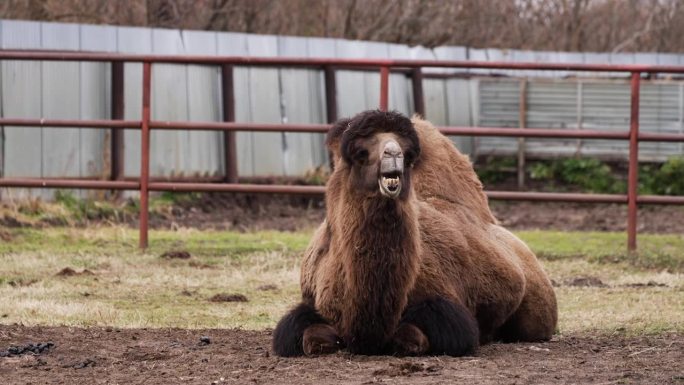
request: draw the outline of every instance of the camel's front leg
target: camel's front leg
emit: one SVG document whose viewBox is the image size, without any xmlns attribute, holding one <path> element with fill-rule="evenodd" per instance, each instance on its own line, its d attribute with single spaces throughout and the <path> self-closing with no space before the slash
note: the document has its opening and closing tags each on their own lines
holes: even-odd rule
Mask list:
<svg viewBox="0 0 684 385">
<path fill-rule="evenodd" d="M 479 335 L 477 323 L 472 314 L 463 306 L 443 298 L 439 297 L 423 301 L 409 307 L 405 310 L 398 328 L 393 339 L 393 347 L 396 353 L 402 355 L 423 355 L 421 354 L 460 356 L 473 354 L 478 347 Z"/>
<path fill-rule="evenodd" d="M 342 342 L 335 329 L 327 323 L 325 319 L 316 311 L 314 307 L 305 303 L 301 303 L 293 309 L 280 320 L 273 333 L 273 349 L 276 355 L 287 357 L 291 356 L 295 356 L 333 353 L 342 348 Z"/>
</svg>

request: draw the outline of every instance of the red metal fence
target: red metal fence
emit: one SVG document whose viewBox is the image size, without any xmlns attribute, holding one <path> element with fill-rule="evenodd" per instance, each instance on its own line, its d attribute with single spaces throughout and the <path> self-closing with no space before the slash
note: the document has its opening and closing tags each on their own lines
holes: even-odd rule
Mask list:
<svg viewBox="0 0 684 385">
<path fill-rule="evenodd" d="M 167 191 L 273 193 L 320 195 L 324 193 L 324 186 L 261 185 L 237 183 L 237 168 L 235 131 L 290 132 L 308 132 L 325 133 L 330 124 L 268 124 L 235 122 L 233 66 L 266 67 L 294 67 L 324 70 L 329 123 L 337 119 L 335 92 L 335 71 L 339 69 L 354 70 L 379 70 L 381 78 L 379 108 L 388 109 L 389 72 L 401 72 L 412 78 L 416 112 L 424 113 L 424 102 L 422 92 L 422 77 L 431 76 L 420 71 L 424 67 L 606 72 L 625 72 L 631 74 L 630 130 L 619 131 L 563 129 L 463 127 L 438 127 L 444 134 L 455 135 L 629 140 L 628 194 L 600 194 L 487 191 L 489 199 L 545 201 L 628 203 L 627 231 L 628 235 L 628 250 L 636 251 L 637 209 L 639 204 L 684 204 L 684 196 L 664 196 L 638 195 L 638 144 L 642 141 L 673 141 L 684 142 L 684 134 L 639 133 L 639 89 L 642 75 L 660 73 L 684 73 L 684 66 L 625 65 L 451 61 L 302 58 L 225 57 L 215 56 L 167 56 L 74 52 L 24 51 L 0 51 L 0 60 L 25 60 L 110 62 L 112 66 L 112 120 L 68 120 L 0 118 L 0 126 L 64 127 L 105 128 L 112 130 L 112 179 L 107 181 L 57 178 L 0 178 L 0 187 L 103 189 L 110 190 L 140 190 L 140 248 L 146 248 L 148 244 L 148 205 L 149 191 Z M 216 65 L 222 69 L 223 122 L 172 122 L 151 120 L 150 107 L 152 65 L 157 63 Z M 221 183 L 196 183 L 176 180 L 156 181 L 149 176 L 150 134 L 151 129 L 216 130 L 225 131 L 225 159 L 226 173 Z M 123 120 L 123 71 L 125 62 L 143 63 L 142 120 Z M 123 129 L 140 129 L 142 134 L 140 179 L 131 180 L 123 176 Z"/>
</svg>

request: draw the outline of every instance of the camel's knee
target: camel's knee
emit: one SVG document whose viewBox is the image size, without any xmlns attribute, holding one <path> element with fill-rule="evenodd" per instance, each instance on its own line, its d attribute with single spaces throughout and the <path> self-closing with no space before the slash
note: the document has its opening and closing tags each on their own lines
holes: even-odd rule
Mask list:
<svg viewBox="0 0 684 385">
<path fill-rule="evenodd" d="M 273 333 L 273 350 L 276 355 L 287 357 L 290 356 L 299 356 L 310 353 L 304 350 L 304 342 L 305 332 L 311 327 L 315 325 L 320 325 L 327 326 L 327 323 L 323 317 L 319 315 L 313 306 L 305 303 L 301 303 L 290 311 L 279 321 Z M 324 328 L 318 327 L 309 332 L 310 351 L 317 349 L 315 341 L 323 341 L 322 337 L 325 335 Z M 323 349 L 323 346 L 318 347 Z"/>
<path fill-rule="evenodd" d="M 408 308 L 403 315 L 401 323 L 413 325 L 419 329 L 427 339 L 428 347 L 424 353 L 437 355 L 442 354 L 457 356 L 473 354 L 478 346 L 479 334 L 477 322 L 469 310 L 459 304 L 438 297 L 421 302 Z"/>
</svg>

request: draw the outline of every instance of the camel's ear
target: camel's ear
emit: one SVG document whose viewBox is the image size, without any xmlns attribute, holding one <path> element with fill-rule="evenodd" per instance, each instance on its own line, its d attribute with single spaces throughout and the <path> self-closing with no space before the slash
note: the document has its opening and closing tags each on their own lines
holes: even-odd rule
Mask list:
<svg viewBox="0 0 684 385">
<path fill-rule="evenodd" d="M 351 118 L 343 118 L 334 123 L 328 132 L 325 143 L 327 148 L 329 152 L 333 157 L 333 164 L 336 164 L 341 157 L 340 146 L 341 139 L 343 134 L 348 127 L 351 121 Z"/>
</svg>

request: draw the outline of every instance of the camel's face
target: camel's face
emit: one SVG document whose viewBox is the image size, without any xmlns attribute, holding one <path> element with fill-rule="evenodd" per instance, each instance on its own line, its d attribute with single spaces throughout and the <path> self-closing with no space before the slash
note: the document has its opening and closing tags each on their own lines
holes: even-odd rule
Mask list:
<svg viewBox="0 0 684 385">
<path fill-rule="evenodd" d="M 353 188 L 370 197 L 379 196 L 391 199 L 406 197 L 410 188 L 410 170 L 420 151 L 417 135 L 410 121 L 405 117 L 397 113 L 391 112 L 372 111 L 361 114 L 362 120 L 357 116 L 349 122 L 348 128 L 342 135 L 340 152 L 350 174 L 349 182 L 353 184 Z"/>
</svg>

